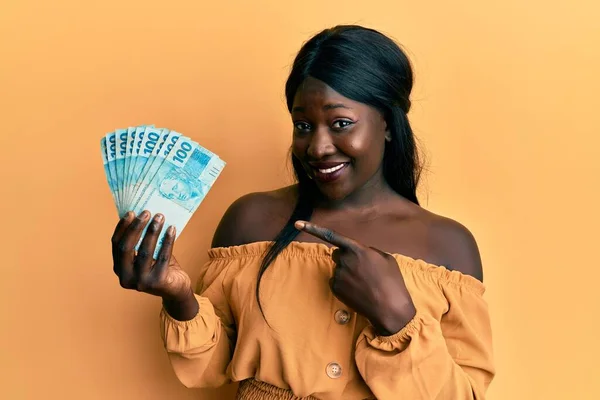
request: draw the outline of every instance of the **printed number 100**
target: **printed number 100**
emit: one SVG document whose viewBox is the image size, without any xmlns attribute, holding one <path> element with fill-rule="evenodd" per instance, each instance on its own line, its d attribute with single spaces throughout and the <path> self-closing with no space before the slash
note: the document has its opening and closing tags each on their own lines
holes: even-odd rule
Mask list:
<svg viewBox="0 0 600 400">
<path fill-rule="evenodd" d="M 188 152 L 193 149 L 192 145 L 187 142 L 183 142 L 180 147 L 176 152 L 173 159 L 176 161 L 183 163 L 188 156 Z"/>
</svg>

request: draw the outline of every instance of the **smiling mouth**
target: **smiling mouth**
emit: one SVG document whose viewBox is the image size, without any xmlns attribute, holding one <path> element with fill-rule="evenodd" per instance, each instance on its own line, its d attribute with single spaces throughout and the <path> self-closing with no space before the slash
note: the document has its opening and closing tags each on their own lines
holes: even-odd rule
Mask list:
<svg viewBox="0 0 600 400">
<path fill-rule="evenodd" d="M 318 168 L 315 166 L 311 166 L 313 173 L 315 179 L 325 183 L 332 182 L 338 179 L 343 173 L 345 169 L 349 164 L 348 162 L 344 162 L 336 165 L 331 166 L 327 166 L 327 168 Z"/>
<path fill-rule="evenodd" d="M 330 168 L 322 169 L 320 169 L 314 168 L 318 171 L 323 174 L 329 174 L 335 172 L 339 170 L 345 166 L 345 163 L 342 163 Z"/>
</svg>

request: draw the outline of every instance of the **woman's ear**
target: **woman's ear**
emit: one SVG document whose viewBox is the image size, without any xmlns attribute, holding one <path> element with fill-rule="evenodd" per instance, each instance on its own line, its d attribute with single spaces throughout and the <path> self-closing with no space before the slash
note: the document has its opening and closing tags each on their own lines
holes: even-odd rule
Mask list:
<svg viewBox="0 0 600 400">
<path fill-rule="evenodd" d="M 386 142 L 391 142 L 392 138 L 390 128 L 389 130 L 388 126 L 386 121 L 385 132 L 385 138 Z"/>
<path fill-rule="evenodd" d="M 382 115 L 382 118 L 384 126 L 384 133 L 385 141 L 387 142 L 391 142 L 392 138 L 391 133 L 387 119 Z"/>
</svg>

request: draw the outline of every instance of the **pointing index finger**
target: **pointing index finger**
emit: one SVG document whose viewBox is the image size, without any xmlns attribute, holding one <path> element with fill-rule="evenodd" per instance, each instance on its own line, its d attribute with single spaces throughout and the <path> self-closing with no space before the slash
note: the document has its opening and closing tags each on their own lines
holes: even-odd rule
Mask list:
<svg viewBox="0 0 600 400">
<path fill-rule="evenodd" d="M 296 221 L 295 224 L 296 229 L 303 231 L 324 241 L 334 245 L 341 249 L 352 250 L 360 246 L 357 242 L 334 231 L 328 228 L 325 228 L 309 222 L 303 221 Z"/>
</svg>

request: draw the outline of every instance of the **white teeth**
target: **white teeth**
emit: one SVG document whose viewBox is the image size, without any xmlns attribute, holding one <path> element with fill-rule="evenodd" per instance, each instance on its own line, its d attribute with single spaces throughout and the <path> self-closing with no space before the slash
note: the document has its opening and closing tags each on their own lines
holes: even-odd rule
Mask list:
<svg viewBox="0 0 600 400">
<path fill-rule="evenodd" d="M 325 174 L 333 173 L 334 172 L 341 169 L 345 164 L 342 163 L 334 167 L 326 169 L 318 169 L 319 172 Z"/>
</svg>

